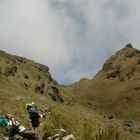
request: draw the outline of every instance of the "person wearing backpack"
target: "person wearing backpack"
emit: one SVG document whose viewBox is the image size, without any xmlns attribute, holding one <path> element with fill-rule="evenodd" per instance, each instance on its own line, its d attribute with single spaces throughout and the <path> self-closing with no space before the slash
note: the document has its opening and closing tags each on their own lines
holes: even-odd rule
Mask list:
<svg viewBox="0 0 140 140">
<path fill-rule="evenodd" d="M 7 131 L 5 139 L 8 140 L 6 139 L 10 140 L 14 139 L 15 136 L 18 135 L 25 138 L 29 140 L 42 140 L 42 139 L 38 134 L 33 132 L 33 131 L 28 130 L 22 125 L 17 121 L 15 120 L 11 114 L 8 114 L 4 116 L 0 116 L 0 125 L 3 126 L 4 130 L 6 127 L 6 131 Z"/>
<path fill-rule="evenodd" d="M 22 135 L 25 131 L 26 130 L 24 126 L 22 125 L 17 121 L 13 118 L 12 114 L 8 114 L 4 117 L 6 118 L 8 122 L 7 125 L 9 133 L 8 136 L 11 138 L 15 136 L 17 134 L 21 136 L 22 136 Z"/>
<path fill-rule="evenodd" d="M 39 127 L 40 123 L 39 118 L 42 117 L 43 117 L 41 113 L 39 111 L 36 104 L 33 102 L 30 104 L 26 104 L 26 111 L 27 109 L 29 116 L 30 121 L 31 119 L 32 128 L 34 132 L 37 132 L 37 128 Z"/>
</svg>

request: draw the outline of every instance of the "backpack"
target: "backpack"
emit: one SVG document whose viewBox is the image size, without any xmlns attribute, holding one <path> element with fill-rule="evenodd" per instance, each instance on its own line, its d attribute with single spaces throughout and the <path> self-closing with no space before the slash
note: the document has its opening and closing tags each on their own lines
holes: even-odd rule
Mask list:
<svg viewBox="0 0 140 140">
<path fill-rule="evenodd" d="M 8 121 L 4 116 L 0 116 L 0 125 L 4 127 L 6 127 L 8 125 Z"/>
<path fill-rule="evenodd" d="M 30 119 L 38 119 L 40 117 L 38 111 L 39 110 L 35 107 L 31 107 L 28 111 Z"/>
</svg>

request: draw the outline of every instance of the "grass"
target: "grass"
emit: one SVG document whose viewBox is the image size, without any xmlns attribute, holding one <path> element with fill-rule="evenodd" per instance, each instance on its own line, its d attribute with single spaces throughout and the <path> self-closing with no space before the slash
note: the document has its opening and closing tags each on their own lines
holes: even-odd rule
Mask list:
<svg viewBox="0 0 140 140">
<path fill-rule="evenodd" d="M 105 71 L 100 71 L 92 80 L 83 79 L 79 82 L 75 84 L 68 87 L 59 87 L 62 94 L 65 100 L 65 103 L 61 104 L 52 101 L 48 94 L 50 86 L 55 84 L 47 78 L 47 68 L 27 59 L 23 59 L 8 55 L 4 53 L 0 52 L 0 112 L 13 114 L 13 116 L 27 128 L 31 129 L 30 123 L 28 119 L 28 113 L 26 112 L 25 105 L 26 103 L 35 102 L 40 109 L 44 110 L 45 107 L 48 106 L 52 108 L 51 114 L 47 114 L 47 117 L 39 128 L 40 133 L 44 139 L 48 136 L 55 134 L 61 129 L 65 129 L 67 134 L 73 134 L 77 140 L 139 140 L 139 135 L 132 134 L 124 132 L 123 130 L 121 121 L 125 120 L 127 118 L 138 118 L 140 114 L 139 107 L 140 109 L 139 98 L 139 90 L 136 91 L 134 89 L 136 86 L 138 90 L 139 88 L 139 80 L 132 80 L 124 82 L 119 82 L 117 78 L 115 79 L 106 79 L 105 76 L 106 75 Z M 35 85 L 43 82 L 45 83 L 45 94 L 43 95 L 34 92 L 34 87 Z M 127 74 L 131 68 L 129 69 L 127 64 L 131 65 L 132 64 L 134 65 L 137 60 L 136 57 L 131 62 L 129 58 L 127 58 L 124 64 L 123 68 L 127 69 L 127 71 L 123 72 L 121 76 L 124 78 Z M 17 72 L 15 76 L 10 76 L 6 77 L 4 74 L 7 68 L 13 66 L 17 65 Z M 108 120 L 105 116 L 108 114 L 116 115 L 113 121 Z M 134 78 L 138 78 L 139 76 L 137 68 L 136 71 Z M 26 83 L 30 88 L 25 88 L 22 83 Z M 28 75 L 29 79 L 23 77 L 24 73 Z M 113 64 L 115 65 L 120 61 L 121 57 Z M 2 133 L 1 129 L 0 133 Z"/>
<path fill-rule="evenodd" d="M 59 129 L 64 129 L 66 130 L 66 134 L 73 134 L 76 139 L 79 140 L 128 140 L 132 140 L 132 139 L 126 137 L 125 134 L 122 129 L 116 127 L 116 125 L 112 124 L 113 127 L 110 128 L 110 122 L 101 115 L 91 109 L 78 104 L 78 103 L 70 105 L 67 105 L 67 102 L 63 104 L 56 103 L 42 95 L 35 94 L 35 93 L 21 88 L 21 89 L 17 86 L 12 86 L 8 81 L 4 81 L 7 79 L 1 79 L 0 92 L 1 96 L 0 99 L 0 111 L 5 113 L 9 113 L 13 114 L 14 117 L 26 127 L 31 129 L 31 126 L 29 121 L 28 120 L 28 114 L 25 109 L 25 104 L 32 101 L 35 101 L 39 108 L 44 109 L 46 105 L 52 107 L 52 113 L 47 115 L 46 119 L 44 120 L 42 125 L 40 126 L 39 131 L 43 138 L 45 139 L 46 136 L 50 136 L 51 135 L 56 134 Z M 138 140 L 139 139 L 135 139 L 133 140 Z M 116 122 L 118 123 L 117 119 Z"/>
<path fill-rule="evenodd" d="M 117 128 L 117 126 L 108 124 L 105 124 L 107 125 L 103 127 L 103 126 L 97 124 L 97 122 L 92 119 L 82 119 L 81 121 L 81 118 L 75 117 L 75 119 L 71 119 L 66 116 L 63 114 L 58 113 L 54 112 L 56 113 L 52 113 L 47 120 L 47 122 L 43 124 L 42 128 L 43 136 L 44 140 L 47 136 L 54 135 L 54 130 L 64 129 L 67 130 L 67 134 L 73 134 L 77 140 L 128 140 L 125 134 L 121 128 Z"/>
</svg>

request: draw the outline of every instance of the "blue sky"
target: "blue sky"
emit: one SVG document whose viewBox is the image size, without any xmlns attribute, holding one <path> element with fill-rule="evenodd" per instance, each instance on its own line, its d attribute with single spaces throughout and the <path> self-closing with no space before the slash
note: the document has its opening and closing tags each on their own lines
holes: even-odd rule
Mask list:
<svg viewBox="0 0 140 140">
<path fill-rule="evenodd" d="M 52 76 L 61 84 L 71 84 L 83 78 L 92 78 L 101 68 L 105 61 L 118 50 L 125 46 L 125 44 L 130 43 L 136 48 L 140 49 L 140 31 L 139 33 L 140 25 L 140 12 L 139 8 L 140 0 L 134 0 L 133 1 L 127 0 L 11 0 L 13 1 L 5 0 L 0 0 L 0 49 L 12 54 L 14 54 L 25 57 L 46 65 L 49 66 Z"/>
</svg>

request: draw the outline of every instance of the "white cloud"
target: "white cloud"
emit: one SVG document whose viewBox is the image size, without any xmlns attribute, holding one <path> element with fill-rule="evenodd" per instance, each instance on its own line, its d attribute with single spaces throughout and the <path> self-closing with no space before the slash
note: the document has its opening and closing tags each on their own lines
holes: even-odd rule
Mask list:
<svg viewBox="0 0 140 140">
<path fill-rule="evenodd" d="M 69 56 L 68 49 L 67 49 L 59 28 L 58 27 L 57 20 L 55 16 L 45 1 L 31 0 L 14 0 L 10 2 L 6 0 L 1 3 L 0 8 L 1 10 L 0 15 L 1 19 L 0 20 L 0 37 L 1 43 L 0 41 L 0 46 L 9 51 L 16 54 L 23 55 L 41 62 L 43 63 L 47 62 L 50 65 L 55 65 L 58 63 L 65 63 L 70 60 Z"/>
<path fill-rule="evenodd" d="M 5 0 L 0 0 L 0 48 L 9 52 L 27 57 L 44 64 L 48 65 L 55 79 L 62 83 L 71 83 L 76 81 L 83 77 L 91 78 L 101 67 L 106 59 L 112 55 L 116 51 L 122 47 L 127 43 L 132 42 L 135 47 L 139 48 L 140 41 L 139 37 L 140 35 L 139 31 L 140 25 L 140 13 L 139 6 L 140 2 L 137 0 L 130 1 L 128 0 L 104 0 L 106 1 L 98 0 L 11 0 L 13 1 Z"/>
</svg>

